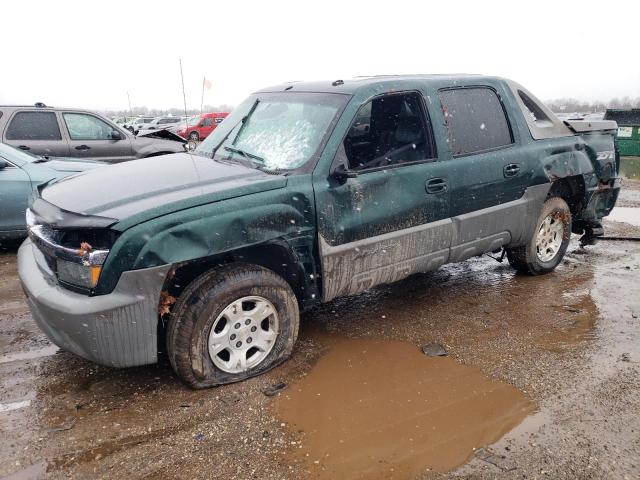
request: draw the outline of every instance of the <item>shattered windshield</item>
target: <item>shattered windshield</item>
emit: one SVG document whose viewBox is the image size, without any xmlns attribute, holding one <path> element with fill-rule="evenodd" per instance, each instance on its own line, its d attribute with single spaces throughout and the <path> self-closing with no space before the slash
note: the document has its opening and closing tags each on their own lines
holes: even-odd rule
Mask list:
<svg viewBox="0 0 640 480">
<path fill-rule="evenodd" d="M 260 166 L 270 170 L 290 170 L 302 167 L 317 153 L 334 120 L 349 97 L 343 95 L 319 93 L 304 93 L 285 92 L 279 93 L 258 94 L 250 97 L 238 107 L 220 127 L 199 146 L 196 152 L 211 155 L 215 150 L 216 156 L 220 155 L 231 158 L 241 157 L 259 160 Z"/>
</svg>

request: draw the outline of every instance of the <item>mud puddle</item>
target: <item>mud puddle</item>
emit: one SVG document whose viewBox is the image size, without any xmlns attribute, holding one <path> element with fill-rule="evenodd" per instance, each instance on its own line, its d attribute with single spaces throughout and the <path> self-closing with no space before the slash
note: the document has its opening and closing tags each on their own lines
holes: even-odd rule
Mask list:
<svg viewBox="0 0 640 480">
<path fill-rule="evenodd" d="M 290 450 L 288 461 L 304 465 L 308 475 L 316 478 L 367 479 L 409 478 L 428 470 L 443 472 L 453 469 L 470 458 L 475 448 L 495 442 L 534 410 L 534 406 L 525 395 L 509 384 L 491 380 L 477 368 L 461 364 L 449 357 L 426 357 L 416 345 L 393 340 L 351 339 L 333 339 L 329 350 L 309 373 L 296 382 L 273 402 L 274 414 L 284 422 L 297 440 Z"/>
</svg>

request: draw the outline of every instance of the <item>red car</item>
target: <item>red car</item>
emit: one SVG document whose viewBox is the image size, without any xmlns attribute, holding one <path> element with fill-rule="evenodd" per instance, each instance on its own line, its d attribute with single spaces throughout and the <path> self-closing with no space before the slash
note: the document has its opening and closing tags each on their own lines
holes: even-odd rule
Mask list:
<svg viewBox="0 0 640 480">
<path fill-rule="evenodd" d="M 214 113 L 205 113 L 198 115 L 189 118 L 187 124 L 182 124 L 177 128 L 176 133 L 182 137 L 187 139 L 196 141 L 205 139 L 229 113 L 227 112 L 218 112 Z"/>
</svg>

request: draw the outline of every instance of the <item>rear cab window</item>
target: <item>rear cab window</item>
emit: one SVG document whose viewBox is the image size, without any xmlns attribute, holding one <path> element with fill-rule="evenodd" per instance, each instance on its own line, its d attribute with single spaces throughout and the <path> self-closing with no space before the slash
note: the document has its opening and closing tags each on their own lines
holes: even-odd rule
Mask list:
<svg viewBox="0 0 640 480">
<path fill-rule="evenodd" d="M 481 87 L 464 87 L 440 90 L 439 95 L 448 136 L 448 141 L 451 152 L 454 157 L 489 151 L 509 146 L 514 143 L 512 132 L 503 104 L 495 91 L 489 87 L 479 86 Z"/>
<path fill-rule="evenodd" d="M 23 111 L 15 114 L 11 120 L 5 134 L 6 140 L 61 140 L 62 138 L 55 112 Z"/>
</svg>

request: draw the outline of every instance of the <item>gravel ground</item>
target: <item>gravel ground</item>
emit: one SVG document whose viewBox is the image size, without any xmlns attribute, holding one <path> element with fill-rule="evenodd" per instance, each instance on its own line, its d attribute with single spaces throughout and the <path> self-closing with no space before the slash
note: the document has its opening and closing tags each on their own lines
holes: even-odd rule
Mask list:
<svg viewBox="0 0 640 480">
<path fill-rule="evenodd" d="M 442 343 L 455 363 L 492 383 L 513 385 L 532 407 L 533 413 L 502 437 L 502 433 L 462 454 L 463 465 L 446 471 L 426 462 L 418 478 L 562 478 L 601 479 L 640 478 L 640 242 L 603 241 L 592 247 L 580 248 L 575 238 L 563 264 L 551 276 L 531 277 L 516 274 L 509 266 L 484 256 L 328 304 L 303 315 L 299 340 L 291 360 L 263 376 L 245 382 L 204 391 L 189 390 L 178 381 L 165 360 L 154 366 L 121 370 L 101 367 L 53 348 L 31 320 L 16 280 L 14 246 L 0 254 L 0 428 L 4 436 L 0 451 L 0 476 L 15 478 L 328 478 L 322 465 L 295 453 L 318 444 L 308 439 L 315 432 L 296 429 L 276 406 L 283 396 L 314 382 L 314 370 L 339 342 L 398 341 L 416 347 L 433 342 Z M 623 208 L 640 208 L 640 182 L 626 180 L 619 204 Z M 606 235 L 640 236 L 640 226 L 607 221 Z M 445 381 L 431 385 L 445 406 L 463 392 L 449 390 Z M 350 478 L 409 478 L 383 469 L 367 474 L 355 470 Z M 308 413 L 329 420 L 342 403 L 333 401 Z M 284 380 L 290 387 L 277 397 L 267 397 L 261 390 Z M 451 422 L 467 411 L 464 403 L 450 410 Z M 337 386 L 349 369 L 335 369 Z M 384 422 L 384 415 L 371 419 L 372 425 Z M 463 425 L 460 444 L 468 437 Z M 387 385 L 381 373 L 380 392 Z M 342 398 L 338 387 L 333 395 Z"/>
</svg>

